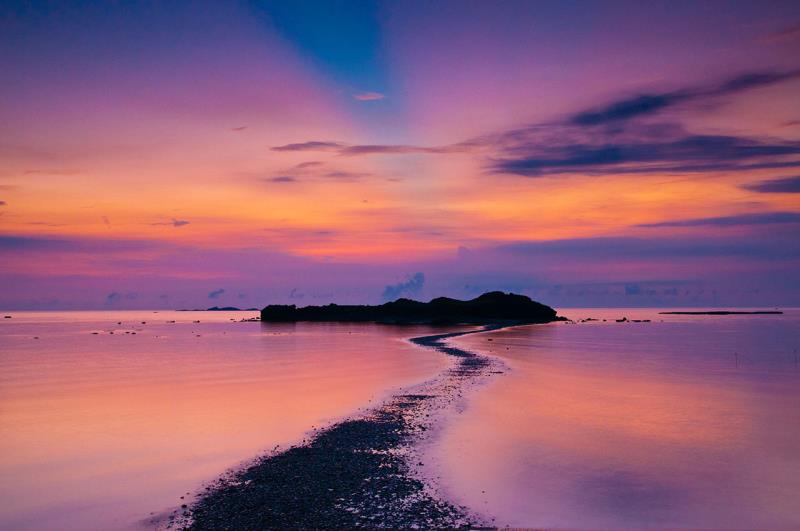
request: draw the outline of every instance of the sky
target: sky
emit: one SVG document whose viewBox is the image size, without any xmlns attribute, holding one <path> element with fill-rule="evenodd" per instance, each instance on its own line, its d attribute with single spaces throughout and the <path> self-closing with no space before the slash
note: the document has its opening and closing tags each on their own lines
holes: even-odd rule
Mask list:
<svg viewBox="0 0 800 531">
<path fill-rule="evenodd" d="M 637 306 L 800 306 L 800 2 L 357 1 L 197 2 L 2 2 L 0 21 L 0 309 L 200 309 L 212 306 L 262 307 L 266 304 L 377 303 L 394 298 L 473 297 L 490 290 L 515 291 L 556 307 Z"/>
</svg>

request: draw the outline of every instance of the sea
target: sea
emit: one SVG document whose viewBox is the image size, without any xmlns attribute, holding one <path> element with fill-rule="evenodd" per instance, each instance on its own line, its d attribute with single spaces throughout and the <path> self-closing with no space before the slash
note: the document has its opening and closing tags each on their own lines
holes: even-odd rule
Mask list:
<svg viewBox="0 0 800 531">
<path fill-rule="evenodd" d="M 508 370 L 471 396 L 465 409 L 444 427 L 429 456 L 447 494 L 454 500 L 484 513 L 499 526 L 574 529 L 800 529 L 800 309 L 788 309 L 781 315 L 664 315 L 662 309 L 564 309 L 559 312 L 576 322 L 512 328 L 453 340 L 459 346 L 500 357 Z"/>
<path fill-rule="evenodd" d="M 392 327 L 369 324 L 271 324 L 240 321 L 258 316 L 258 312 L 5 312 L 11 319 L 0 318 L 0 530 L 107 530 L 153 528 L 225 471 L 243 465 L 257 456 L 301 442 L 310 430 L 330 424 L 391 395 L 393 391 L 431 378 L 449 365 L 449 360 L 409 343 L 406 338 L 442 331 L 431 327 Z"/>
<path fill-rule="evenodd" d="M 784 309 L 781 315 L 664 315 L 660 309 L 560 309 L 572 321 L 515 327 L 451 339 L 456 345 L 499 358 L 502 373 L 464 394 L 464 404 L 444 422 L 424 451 L 425 467 L 444 495 L 499 526 L 546 528 L 671 528 L 800 529 L 800 309 Z M 274 324 L 246 321 L 258 312 L 107 311 L 103 312 L 4 312 L 0 327 L 0 530 L 122 530 L 154 528 L 222 474 L 261 456 L 302 442 L 312 431 L 364 410 L 399 390 L 433 378 L 452 364 L 443 354 L 414 345 L 407 338 L 453 330 L 439 327 L 320 323 Z"/>
</svg>

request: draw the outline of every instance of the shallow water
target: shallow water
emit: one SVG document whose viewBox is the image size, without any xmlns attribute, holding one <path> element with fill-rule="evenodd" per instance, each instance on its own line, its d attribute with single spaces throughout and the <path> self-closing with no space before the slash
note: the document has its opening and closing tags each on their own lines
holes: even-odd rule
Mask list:
<svg viewBox="0 0 800 531">
<path fill-rule="evenodd" d="M 277 446 L 298 442 L 309 429 L 350 414 L 398 387 L 410 385 L 435 375 L 449 363 L 444 357 L 410 344 L 403 339 L 440 330 L 427 327 L 393 327 L 365 324 L 270 324 L 233 322 L 256 312 L 77 312 L 45 313 L 11 312 L 12 318 L 0 320 L 0 529 L 127 529 L 145 526 L 147 520 L 186 501 L 180 499 L 229 468 Z"/>
<path fill-rule="evenodd" d="M 446 425 L 428 457 L 446 492 L 458 501 L 496 518 L 499 525 L 564 528 L 800 528 L 800 310 L 789 310 L 781 316 L 664 316 L 656 310 L 562 310 L 567 317 L 609 319 L 605 322 L 525 326 L 455 339 L 454 344 L 498 355 L 510 369 L 470 396 L 465 410 Z M 622 317 L 654 320 L 650 323 L 617 323 L 612 320 Z"/>
</svg>

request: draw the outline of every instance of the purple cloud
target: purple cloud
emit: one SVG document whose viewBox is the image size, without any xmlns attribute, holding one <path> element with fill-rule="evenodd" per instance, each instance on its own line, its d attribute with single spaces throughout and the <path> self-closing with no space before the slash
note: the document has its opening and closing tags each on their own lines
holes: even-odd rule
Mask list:
<svg viewBox="0 0 800 531">
<path fill-rule="evenodd" d="M 736 256 L 744 259 L 755 260 L 800 259 L 800 246 L 797 241 L 784 231 L 761 237 L 738 236 L 727 238 L 719 237 L 711 239 L 707 237 L 675 237 L 653 238 L 617 237 L 582 238 L 558 240 L 517 242 L 497 246 L 496 250 L 502 253 L 543 261 L 553 261 L 555 267 L 567 260 L 589 260 L 610 262 L 648 260 L 648 259 L 673 260 L 684 258 L 712 258 Z"/>
<path fill-rule="evenodd" d="M 636 226 L 649 228 L 664 227 L 690 227 L 713 226 L 719 227 L 738 226 L 769 225 L 791 223 L 800 223 L 800 213 L 788 212 L 773 212 L 769 213 L 761 213 L 716 217 L 700 218 L 684 220 L 669 221 L 649 224 L 641 224 Z"/>
<path fill-rule="evenodd" d="M 0 236 L 0 251 L 35 251 L 58 252 L 67 251 L 76 253 L 99 254 L 119 252 L 153 251 L 165 245 L 161 243 L 147 240 L 126 240 L 102 238 L 72 237 L 47 237 L 8 234 Z"/>
<path fill-rule="evenodd" d="M 335 152 L 340 155 L 345 156 L 371 155 L 378 154 L 390 155 L 399 154 L 442 154 L 468 152 L 476 144 L 468 142 L 433 147 L 397 144 L 357 144 L 353 145 L 337 142 L 313 141 L 289 144 L 270 148 L 274 151 L 322 151 Z"/>
<path fill-rule="evenodd" d="M 766 36 L 765 40 L 769 43 L 790 42 L 800 40 L 800 23 L 796 23 L 771 33 Z"/>
<path fill-rule="evenodd" d="M 331 171 L 325 174 L 325 177 L 333 179 L 341 180 L 346 181 L 353 181 L 362 179 L 371 176 L 372 174 L 364 172 Z"/>
<path fill-rule="evenodd" d="M 298 181 L 295 177 L 287 175 L 282 175 L 263 179 L 267 182 L 278 183 L 292 183 Z"/>
<path fill-rule="evenodd" d="M 422 289 L 425 282 L 425 276 L 422 272 L 418 272 L 413 275 L 409 276 L 407 280 L 391 285 L 387 285 L 384 289 L 382 296 L 384 300 L 394 300 L 404 295 L 417 295 Z"/>
<path fill-rule="evenodd" d="M 800 176 L 795 176 L 791 177 L 788 177 L 747 184 L 743 185 L 742 188 L 761 193 L 800 193 Z"/>
<path fill-rule="evenodd" d="M 323 165 L 323 163 L 319 161 L 309 161 L 301 163 L 300 163 L 295 166 L 294 165 L 294 169 L 298 169 L 300 170 Z"/>
<path fill-rule="evenodd" d="M 306 141 L 308 142 L 296 143 L 292 143 L 284 145 L 272 147 L 271 150 L 281 152 L 288 151 L 286 152 L 299 151 L 334 151 L 341 148 L 342 144 L 336 142 L 320 141 Z"/>
<path fill-rule="evenodd" d="M 157 226 L 172 226 L 178 228 L 190 224 L 190 222 L 186 220 L 182 220 L 173 218 L 168 222 L 155 222 L 150 225 Z"/>
<path fill-rule="evenodd" d="M 328 151 L 343 156 L 474 153 L 484 151 L 493 154 L 488 165 L 489 171 L 535 177 L 551 174 L 578 173 L 590 174 L 667 172 L 680 173 L 799 167 L 800 163 L 794 156 L 800 155 L 800 142 L 793 142 L 728 135 L 693 134 L 676 123 L 641 123 L 636 119 L 651 116 L 683 103 L 718 98 L 757 88 L 770 86 L 800 77 L 800 70 L 748 72 L 708 86 L 690 87 L 622 98 L 598 109 L 585 110 L 574 114 L 559 122 L 537 124 L 488 135 L 453 144 L 438 146 L 425 146 L 401 144 L 351 144 L 327 141 L 310 141 L 273 147 L 274 151 Z"/>
<path fill-rule="evenodd" d="M 218 298 L 225 293 L 226 289 L 220 288 L 210 292 L 208 295 L 209 298 L 216 299 Z"/>
<path fill-rule="evenodd" d="M 353 98 L 359 101 L 375 101 L 384 99 L 385 95 L 381 93 L 377 92 L 364 92 L 360 93 L 353 94 Z"/>
<path fill-rule="evenodd" d="M 641 116 L 654 114 L 671 107 L 691 101 L 721 97 L 756 88 L 768 86 L 800 77 L 800 70 L 771 72 L 753 72 L 742 74 L 710 87 L 688 88 L 649 94 L 643 94 L 615 101 L 600 109 L 583 111 L 571 117 L 569 122 L 575 125 L 586 126 L 600 125 L 627 120 Z"/>
<path fill-rule="evenodd" d="M 739 136 L 690 134 L 679 130 L 670 132 L 659 138 L 648 137 L 635 127 L 630 130 L 618 132 L 612 139 L 603 132 L 580 135 L 553 135 L 549 138 L 534 133 L 527 139 L 504 149 L 509 156 L 495 160 L 490 167 L 491 171 L 534 177 L 550 174 L 575 173 L 605 174 L 610 173 L 688 172 L 754 169 L 756 167 L 789 167 L 800 166 L 800 160 L 784 160 L 785 157 L 800 155 L 800 142 L 765 141 Z"/>
</svg>

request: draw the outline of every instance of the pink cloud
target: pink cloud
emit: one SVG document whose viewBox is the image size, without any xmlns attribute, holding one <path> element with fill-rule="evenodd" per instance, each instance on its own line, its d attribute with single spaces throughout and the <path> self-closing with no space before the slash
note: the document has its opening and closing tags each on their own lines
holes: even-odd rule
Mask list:
<svg viewBox="0 0 800 531">
<path fill-rule="evenodd" d="M 376 92 L 364 92 L 358 93 L 353 95 L 353 98 L 360 101 L 370 101 L 381 100 L 385 98 L 384 94 Z"/>
</svg>

